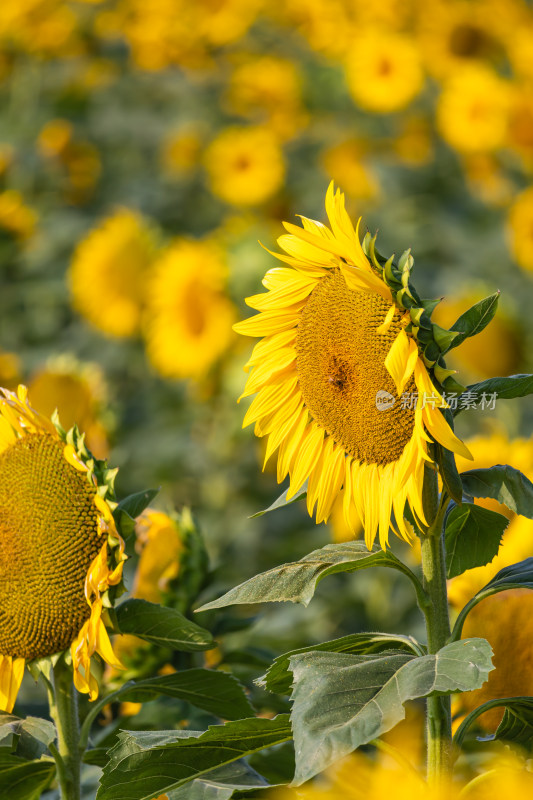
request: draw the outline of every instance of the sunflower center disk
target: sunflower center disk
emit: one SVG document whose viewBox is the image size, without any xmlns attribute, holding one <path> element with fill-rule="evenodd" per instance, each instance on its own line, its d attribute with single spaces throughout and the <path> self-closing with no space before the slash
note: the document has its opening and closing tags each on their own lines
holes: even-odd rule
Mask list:
<svg viewBox="0 0 533 800">
<path fill-rule="evenodd" d="M 95 493 L 82 473 L 76 472 L 63 457 L 63 445 L 48 434 L 27 434 L 5 450 L 0 456 L 0 654 L 29 660 L 59 652 L 70 646 L 90 612 L 84 593 L 84 582 L 90 564 L 102 545 L 97 529 L 98 514 L 93 501 Z"/>
<path fill-rule="evenodd" d="M 296 340 L 298 374 L 303 398 L 312 416 L 345 451 L 362 462 L 385 465 L 399 458 L 412 435 L 414 427 L 414 411 L 402 406 L 391 378 L 383 363 L 402 325 L 399 311 L 395 316 L 387 334 L 380 334 L 375 331 L 383 322 L 390 305 L 379 295 L 349 290 L 340 272 L 334 272 L 322 279 L 314 290 L 302 312 Z M 412 379 L 405 388 L 405 393 L 416 390 Z"/>
</svg>

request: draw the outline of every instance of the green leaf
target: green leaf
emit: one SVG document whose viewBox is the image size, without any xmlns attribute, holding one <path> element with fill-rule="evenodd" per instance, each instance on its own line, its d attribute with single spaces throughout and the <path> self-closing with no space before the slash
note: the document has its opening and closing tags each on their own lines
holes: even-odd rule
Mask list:
<svg viewBox="0 0 533 800">
<path fill-rule="evenodd" d="M 467 715 L 457 730 L 454 736 L 454 742 L 458 748 L 462 746 L 467 732 L 477 718 L 487 711 L 499 707 L 505 707 L 504 715 L 495 733 L 487 738 L 511 741 L 529 750 L 533 742 L 533 697 L 521 697 L 499 698 L 485 702 Z M 482 737 L 485 742 L 487 737 Z"/>
<path fill-rule="evenodd" d="M 253 709 L 239 681 L 228 673 L 199 668 L 185 670 L 169 675 L 158 676 L 136 682 L 131 682 L 114 694 L 116 698 L 120 697 L 121 701 L 137 702 L 141 703 L 150 701 L 161 695 L 171 696 L 188 702 L 197 707 L 224 719 L 240 719 L 253 714 Z"/>
<path fill-rule="evenodd" d="M 157 496 L 159 489 L 149 489 L 144 491 L 129 495 L 120 502 L 113 512 L 113 517 L 123 536 L 127 537 L 133 533 L 135 529 L 135 520 L 149 505 L 153 499 Z"/>
<path fill-rule="evenodd" d="M 296 757 L 296 770 L 294 785 L 299 785 L 323 770 L 335 761 L 389 730 L 405 717 L 404 702 L 413 699 L 479 688 L 485 681 L 491 668 L 491 648 L 487 641 L 478 638 L 464 640 L 447 645 L 436 654 L 414 657 L 408 654 L 354 655 L 318 652 L 295 655 L 289 661 L 294 677 L 292 718 Z"/>
<path fill-rule="evenodd" d="M 464 503 L 460 506 L 454 506 L 447 516 L 445 531 L 447 577 L 452 578 L 461 574 L 468 569 L 486 565 L 495 557 L 498 551 L 503 533 L 509 522 L 507 518 L 498 513 L 470 503 Z"/>
<path fill-rule="evenodd" d="M 48 720 L 32 717 L 21 719 L 11 714 L 0 713 L 0 745 L 5 746 L 9 745 L 13 754 L 29 760 L 38 759 L 48 751 L 48 747 L 56 738 L 55 726 Z"/>
<path fill-rule="evenodd" d="M 457 331 L 459 334 L 450 345 L 450 349 L 454 348 L 461 344 L 465 339 L 473 336 L 479 333 L 487 326 L 494 316 L 497 309 L 500 293 L 499 291 L 478 302 L 459 317 L 457 321 L 451 326 L 450 331 Z"/>
<path fill-rule="evenodd" d="M 103 772 L 96 800 L 152 800 L 160 794 L 175 790 L 197 779 L 203 778 L 214 769 L 234 762 L 255 752 L 293 738 L 288 715 L 279 715 L 273 719 L 253 718 L 231 722 L 218 726 L 211 726 L 206 732 L 177 731 L 143 732 L 120 732 L 118 744 L 109 752 L 110 759 Z"/>
<path fill-rule="evenodd" d="M 164 607 L 144 600 L 131 598 L 115 608 L 117 623 L 121 634 L 132 634 L 157 645 L 188 652 L 207 650 L 216 646 L 210 633 L 189 620 L 175 609 Z"/>
<path fill-rule="evenodd" d="M 257 790 L 269 786 L 264 779 L 244 762 L 238 761 L 207 773 L 202 779 L 197 779 L 177 789 L 167 792 L 168 800 L 228 800 L 235 795 L 235 791 L 240 794 L 247 790 Z"/>
<path fill-rule="evenodd" d="M 495 499 L 516 513 L 533 520 L 533 483 L 520 471 L 508 465 L 497 465 L 490 468 L 473 470 L 462 473 L 461 477 L 463 481 L 464 493 L 472 497 Z"/>
<path fill-rule="evenodd" d="M 308 652 L 324 652 L 363 654 L 378 653 L 393 648 L 397 650 L 403 650 L 408 653 L 418 655 L 416 645 L 410 637 L 398 635 L 379 633 L 361 633 L 348 635 L 338 639 L 319 644 L 293 650 L 277 657 L 264 675 L 255 682 L 259 685 L 263 686 L 270 691 L 281 694 L 290 694 L 293 678 L 289 665 L 290 658 L 295 655 Z"/>
<path fill-rule="evenodd" d="M 362 541 L 334 544 L 330 544 L 309 554 L 298 561 L 285 564 L 255 576 L 229 591 L 220 598 L 201 607 L 197 611 L 219 608 L 234 604 L 247 604 L 284 601 L 301 603 L 306 607 L 312 598 L 319 581 L 329 575 L 341 572 L 349 572 L 378 566 L 395 568 L 407 574 L 412 580 L 417 580 L 407 567 L 390 552 L 377 549 L 370 551 Z"/>
<path fill-rule="evenodd" d="M 460 612 L 455 623 L 451 638 L 454 642 L 460 638 L 465 619 L 469 612 L 480 602 L 487 597 L 502 591 L 511 589 L 524 588 L 533 589 L 533 556 L 522 561 L 502 569 L 483 587 L 474 596 L 464 607 Z"/>
<path fill-rule="evenodd" d="M 476 403 L 481 400 L 483 394 L 488 395 L 496 394 L 498 399 L 512 399 L 529 395 L 533 393 L 533 375 L 529 374 L 519 374 L 511 376 L 490 378 L 479 383 L 473 384 L 468 386 L 466 392 L 459 396 L 456 409 L 453 412 L 455 416 L 465 408 L 463 401 L 467 399 Z"/>
<path fill-rule="evenodd" d="M 306 496 L 307 492 L 307 479 L 301 489 L 289 500 L 287 500 L 287 496 L 289 489 L 285 490 L 269 507 L 250 516 L 250 518 L 256 518 L 279 508 L 282 508 L 295 502 Z"/>
<path fill-rule="evenodd" d="M 51 782 L 55 774 L 55 763 L 50 760 L 35 760 L 29 761 L 20 757 L 0 751 L 0 798 L 5 798 L 11 800 L 38 800 L 43 792 Z"/>
<path fill-rule="evenodd" d="M 456 466 L 455 457 L 453 453 L 438 443 L 435 443 L 435 453 L 441 477 L 445 488 L 449 496 L 456 502 L 460 504 L 462 502 L 463 490 L 461 479 Z M 453 418 L 449 418 L 447 413 L 444 414 L 453 431 Z"/>
</svg>

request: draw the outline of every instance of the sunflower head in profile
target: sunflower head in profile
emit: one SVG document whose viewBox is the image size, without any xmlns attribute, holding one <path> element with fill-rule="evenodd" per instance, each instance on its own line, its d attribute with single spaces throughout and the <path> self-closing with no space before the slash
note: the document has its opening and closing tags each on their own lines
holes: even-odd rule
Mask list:
<svg viewBox="0 0 533 800">
<path fill-rule="evenodd" d="M 289 500 L 307 482 L 307 504 L 310 515 L 316 507 L 316 523 L 327 520 L 337 497 L 342 491 L 346 524 L 353 525 L 354 507 L 364 526 L 366 543 L 370 549 L 378 532 L 381 546 L 387 546 L 390 524 L 399 536 L 409 541 L 412 531 L 403 519 L 406 502 L 422 527 L 427 525 L 421 498 L 425 463 L 433 463 L 433 443 L 469 458 L 469 450 L 454 434 L 441 410 L 447 407 L 442 391 L 460 390 L 441 357 L 457 334 L 441 329 L 429 320 L 435 302 L 423 304 L 410 281 L 413 259 L 408 250 L 395 264 L 393 257 L 385 261 L 375 250 L 375 238 L 365 237 L 363 245 L 346 212 L 343 195 L 330 184 L 326 197 L 326 208 L 331 228 L 302 216 L 303 227 L 285 223 L 288 233 L 277 240 L 286 254 L 273 254 L 287 265 L 269 270 L 262 281 L 268 292 L 248 297 L 247 304 L 261 313 L 235 325 L 236 332 L 261 338 L 244 369 L 252 369 L 242 397 L 257 393 L 246 414 L 243 426 L 254 423 L 257 436 L 268 436 L 266 460 L 278 449 L 278 482 L 290 475 Z"/>
<path fill-rule="evenodd" d="M 65 433 L 57 420 L 53 422 L 35 411 L 29 404 L 25 386 L 19 386 L 17 394 L 3 389 L 0 396 L 0 710 L 11 712 L 22 680 L 25 664 L 70 650 L 75 687 L 93 700 L 98 696 L 98 684 L 91 672 L 91 659 L 97 652 L 109 665 L 121 666 L 113 651 L 106 628 L 107 612 L 122 589 L 122 571 L 125 558 L 123 541 L 113 521 L 113 482 L 116 471 L 93 459 L 76 427 Z"/>
</svg>

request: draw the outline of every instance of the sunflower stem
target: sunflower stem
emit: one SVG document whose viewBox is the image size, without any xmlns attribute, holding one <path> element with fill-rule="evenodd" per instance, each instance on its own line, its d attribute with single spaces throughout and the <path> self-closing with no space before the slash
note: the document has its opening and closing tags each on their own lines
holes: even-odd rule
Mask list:
<svg viewBox="0 0 533 800">
<path fill-rule="evenodd" d="M 49 697 L 51 716 L 55 724 L 57 733 L 57 748 L 54 757 L 56 761 L 61 800 L 80 800 L 81 784 L 80 778 L 81 764 L 81 752 L 79 742 L 78 696 L 73 683 L 72 670 L 61 657 L 53 668 L 52 676 L 52 691 Z"/>
<path fill-rule="evenodd" d="M 450 636 L 450 625 L 447 592 L 443 525 L 448 499 L 444 492 L 439 502 L 437 474 L 432 467 L 426 466 L 423 492 L 424 508 L 429 524 L 427 531 L 421 537 L 423 585 L 432 602 L 423 610 L 425 616 L 428 642 L 428 652 L 433 655 L 446 645 Z M 436 696 L 427 698 L 427 765 L 428 781 L 433 784 L 439 783 L 449 775 L 452 769 L 451 701 L 449 696 Z"/>
</svg>

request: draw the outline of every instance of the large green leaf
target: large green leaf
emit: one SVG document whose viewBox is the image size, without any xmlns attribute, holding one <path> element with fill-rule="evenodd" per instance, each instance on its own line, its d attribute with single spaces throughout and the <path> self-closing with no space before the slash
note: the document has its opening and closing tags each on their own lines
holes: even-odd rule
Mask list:
<svg viewBox="0 0 533 800">
<path fill-rule="evenodd" d="M 503 504 L 516 513 L 524 516 L 533 519 L 533 483 L 520 471 L 508 465 L 496 465 L 490 468 L 472 470 L 462 473 L 461 477 L 463 484 L 464 493 L 472 497 L 483 498 L 492 498 Z"/>
<path fill-rule="evenodd" d="M 529 374 L 519 374 L 511 376 L 491 378 L 475 384 L 469 385 L 466 390 L 458 399 L 457 407 L 453 412 L 455 416 L 462 411 L 465 407 L 464 401 L 468 400 L 477 403 L 481 401 L 483 393 L 487 396 L 496 394 L 498 399 L 511 399 L 526 396 L 533 393 L 533 375 Z"/>
<path fill-rule="evenodd" d="M 447 578 L 453 578 L 468 569 L 486 565 L 495 557 L 498 551 L 503 533 L 509 522 L 506 517 L 498 513 L 470 503 L 464 503 L 460 506 L 454 506 L 448 514 L 445 529 Z"/>
<path fill-rule="evenodd" d="M 409 576 L 413 582 L 419 583 L 412 572 L 389 551 L 376 549 L 369 551 L 363 542 L 357 541 L 337 544 L 330 544 L 309 554 L 298 561 L 285 564 L 255 576 L 229 591 L 220 598 L 201 607 L 198 611 L 219 608 L 234 604 L 247 604 L 282 601 L 297 602 L 307 606 L 312 598 L 319 581 L 329 575 L 341 572 L 349 572 L 378 566 L 395 568 Z"/>
<path fill-rule="evenodd" d="M 37 800 L 48 786 L 55 775 L 55 763 L 51 760 L 27 760 L 18 756 L 6 753 L 0 750 L 0 798 L 7 800 Z"/>
<path fill-rule="evenodd" d="M 176 697 L 224 719 L 240 719 L 253 714 L 253 709 L 239 681 L 228 673 L 199 668 L 186 670 L 169 675 L 158 676 L 136 682 L 131 682 L 114 694 L 114 699 L 125 701 L 142 703 L 152 700 L 161 695 Z"/>
<path fill-rule="evenodd" d="M 300 490 L 289 500 L 287 500 L 288 489 L 283 492 L 269 507 L 254 514 L 249 518 L 254 518 L 262 516 L 276 509 L 285 507 L 297 501 L 306 496 L 307 492 L 307 480 Z"/>
<path fill-rule="evenodd" d="M 231 722 L 218 726 L 211 726 L 206 732 L 176 731 L 144 732 L 120 732 L 118 744 L 109 752 L 110 759 L 103 772 L 96 800 L 152 800 L 160 794 L 175 790 L 197 779 L 204 778 L 211 770 L 234 762 L 250 754 L 292 738 L 292 734 L 288 715 L 279 715 L 273 719 L 253 718 Z"/>
<path fill-rule="evenodd" d="M 249 789 L 255 791 L 268 786 L 264 779 L 244 762 L 238 761 L 207 773 L 203 778 L 195 780 L 174 790 L 167 792 L 168 800 L 228 800 L 236 794 L 240 796 Z"/>
<path fill-rule="evenodd" d="M 215 644 L 210 633 L 188 619 L 175 609 L 164 607 L 144 600 L 131 598 L 115 608 L 117 623 L 121 634 L 132 634 L 157 645 L 183 651 L 200 651 L 213 648 Z"/>
<path fill-rule="evenodd" d="M 450 345 L 450 349 L 454 348 L 461 344 L 465 339 L 473 336 L 479 333 L 487 326 L 494 316 L 497 309 L 500 293 L 499 291 L 480 301 L 470 308 L 451 326 L 450 330 L 460 332 Z"/>
<path fill-rule="evenodd" d="M 394 727 L 405 715 L 404 703 L 409 700 L 436 694 L 448 694 L 455 691 L 466 691 L 481 687 L 492 667 L 491 658 L 492 653 L 489 643 L 482 639 L 467 639 L 447 645 L 436 654 L 417 657 L 408 654 L 354 655 L 318 652 L 295 655 L 290 660 L 290 668 L 294 676 L 292 720 L 296 755 L 296 771 L 294 784 L 299 785 L 323 770 L 335 761 Z"/>
<path fill-rule="evenodd" d="M 511 589 L 524 588 L 533 589 L 533 556 L 522 561 L 502 569 L 483 587 L 474 596 L 465 606 L 460 612 L 455 623 L 451 639 L 456 640 L 460 639 L 463 626 L 467 615 L 479 602 L 487 597 L 497 593 Z"/>
<path fill-rule="evenodd" d="M 0 746 L 9 746 L 12 753 L 23 758 L 31 760 L 38 759 L 48 751 L 48 746 L 56 739 L 56 732 L 53 723 L 47 720 L 33 717 L 22 719 L 10 714 L 0 713 Z"/>
<path fill-rule="evenodd" d="M 289 663 L 292 656 L 302 653 L 313 652 L 325 652 L 363 654 L 379 653 L 389 649 L 402 650 L 410 654 L 418 655 L 416 643 L 409 637 L 398 635 L 379 633 L 361 633 L 348 635 L 332 641 L 293 650 L 277 657 L 265 674 L 255 682 L 272 692 L 283 694 L 290 694 L 293 678 Z"/>
<path fill-rule="evenodd" d="M 113 513 L 114 518 L 123 536 L 128 537 L 134 531 L 136 518 L 148 507 L 151 502 L 157 495 L 159 491 L 158 489 L 149 489 L 128 496 L 119 503 Z"/>
</svg>

